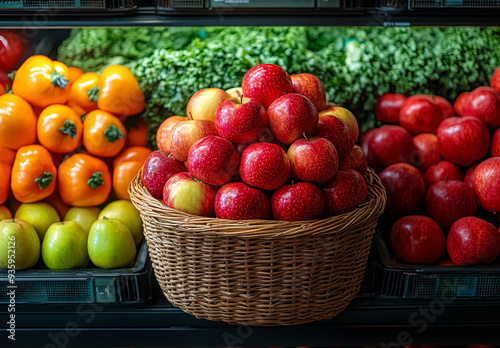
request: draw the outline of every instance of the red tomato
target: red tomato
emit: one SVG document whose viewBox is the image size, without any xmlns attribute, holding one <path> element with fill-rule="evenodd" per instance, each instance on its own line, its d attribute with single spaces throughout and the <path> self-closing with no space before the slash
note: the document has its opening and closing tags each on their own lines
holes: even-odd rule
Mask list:
<svg viewBox="0 0 500 348">
<path fill-rule="evenodd" d="M 21 58 L 24 53 L 25 47 L 20 41 L 17 35 L 7 30 L 0 30 L 0 69 L 6 72 L 10 71 L 14 68 Z"/>
</svg>

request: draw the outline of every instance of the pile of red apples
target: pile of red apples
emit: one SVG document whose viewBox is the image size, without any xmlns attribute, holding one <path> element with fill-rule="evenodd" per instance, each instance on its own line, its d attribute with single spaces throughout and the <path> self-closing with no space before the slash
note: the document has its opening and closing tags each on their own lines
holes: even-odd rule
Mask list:
<svg viewBox="0 0 500 348">
<path fill-rule="evenodd" d="M 267 219 L 298 221 L 326 218 L 351 211 L 367 200 L 367 185 L 363 176 L 367 169 L 366 157 L 360 146 L 355 146 L 359 131 L 356 119 L 350 111 L 327 102 L 324 84 L 315 76 L 307 73 L 289 76 L 285 70 L 273 64 L 260 64 L 247 71 L 241 86 L 227 91 L 216 88 L 202 89 L 194 94 L 187 105 L 187 117 L 173 116 L 164 121 L 157 131 L 157 143 L 159 150 L 152 153 L 144 165 L 142 180 L 151 195 L 172 208 L 196 215 L 234 220 Z"/>
<path fill-rule="evenodd" d="M 500 252 L 500 232 L 497 219 L 500 208 L 500 67 L 493 76 L 490 87 L 480 87 L 472 91 L 461 94 L 455 101 L 453 107 L 444 97 L 427 95 L 414 95 L 409 97 L 399 94 L 388 93 L 379 98 L 376 111 L 378 121 L 387 124 L 362 134 L 361 141 L 369 163 L 379 174 L 388 196 L 385 217 L 393 222 L 390 237 L 392 248 L 397 259 L 406 263 L 419 264 L 461 265 L 488 264 L 496 260 Z"/>
</svg>

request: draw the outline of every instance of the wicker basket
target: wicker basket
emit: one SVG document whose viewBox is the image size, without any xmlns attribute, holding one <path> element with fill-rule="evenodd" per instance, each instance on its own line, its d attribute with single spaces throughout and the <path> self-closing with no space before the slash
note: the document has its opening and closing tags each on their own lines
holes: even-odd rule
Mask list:
<svg viewBox="0 0 500 348">
<path fill-rule="evenodd" d="M 368 186 L 368 201 L 349 213 L 327 219 L 302 222 L 290 222 L 270 220 L 254 220 L 236 221 L 196 216 L 169 208 L 160 201 L 152 197 L 142 184 L 141 170 L 129 186 L 131 200 L 140 212 L 156 278 L 168 300 L 175 306 L 199 318 L 236 324 L 263 326 L 291 325 L 331 318 L 343 311 L 358 293 L 363 276 L 372 239 L 377 222 L 385 207 L 386 193 L 378 177 L 370 168 L 365 176 Z"/>
</svg>

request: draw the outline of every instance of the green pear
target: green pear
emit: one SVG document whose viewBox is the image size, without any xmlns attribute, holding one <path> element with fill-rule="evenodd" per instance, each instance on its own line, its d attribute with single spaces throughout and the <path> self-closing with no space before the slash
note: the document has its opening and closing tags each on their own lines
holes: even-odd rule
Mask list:
<svg viewBox="0 0 500 348">
<path fill-rule="evenodd" d="M 64 221 L 73 221 L 79 224 L 82 228 L 88 235 L 90 227 L 98 218 L 99 214 L 101 210 L 97 207 L 73 207 L 69 209 L 64 217 Z"/>
<path fill-rule="evenodd" d="M 131 202 L 127 200 L 117 200 L 109 204 L 103 209 L 99 215 L 99 219 L 103 219 L 105 217 L 109 219 L 114 219 L 118 220 L 127 226 L 132 234 L 134 238 L 135 243 L 138 244 L 142 241 L 143 237 L 143 229 L 142 220 L 140 216 L 139 212 Z"/>
<path fill-rule="evenodd" d="M 7 268 L 12 269 L 12 264 L 16 270 L 26 269 L 35 266 L 39 259 L 40 255 L 40 241 L 37 233 L 31 224 L 21 219 L 5 219 L 0 222 L 0 268 Z M 8 260 L 14 260 L 10 262 L 10 264 Z"/>
<path fill-rule="evenodd" d="M 37 233 L 39 237 L 40 242 L 42 242 L 45 234 L 50 225 L 61 220 L 56 209 L 49 204 L 45 202 L 39 202 L 37 203 L 27 203 L 21 204 L 15 214 L 15 218 L 23 219 L 28 222 L 33 226 Z"/>
<path fill-rule="evenodd" d="M 95 221 L 91 226 L 88 237 L 88 253 L 92 262 L 97 266 L 105 269 L 124 267 L 129 265 L 135 260 L 136 254 L 136 247 L 134 239 L 128 227 L 118 220 L 105 218 Z"/>
<path fill-rule="evenodd" d="M 58 270 L 80 268 L 84 268 L 87 264 L 89 260 L 87 249 L 87 234 L 78 223 L 71 221 L 53 223 L 46 232 L 42 245 L 42 257 L 45 264 L 49 269 Z"/>
</svg>

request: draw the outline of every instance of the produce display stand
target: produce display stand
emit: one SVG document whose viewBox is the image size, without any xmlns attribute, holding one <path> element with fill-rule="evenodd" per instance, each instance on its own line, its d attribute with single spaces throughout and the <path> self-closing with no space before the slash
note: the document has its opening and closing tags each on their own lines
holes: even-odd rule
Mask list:
<svg viewBox="0 0 500 348">
<path fill-rule="evenodd" d="M 346 310 L 333 319 L 296 326 L 272 327 L 231 326 L 224 323 L 197 319 L 170 305 L 161 294 L 158 284 L 154 283 L 155 294 L 150 302 L 136 306 L 94 303 L 67 305 L 58 304 L 28 305 L 18 304 L 16 308 L 16 342 L 8 341 L 6 332 L 8 317 L 6 306 L 0 309 L 1 347 L 150 347 L 171 346 L 188 347 L 211 346 L 335 346 L 388 345 L 392 347 L 428 344 L 500 344 L 500 299 L 486 299 L 482 300 L 446 298 L 429 300 L 396 298 L 373 295 L 368 275 L 362 291 Z M 363 10 L 362 5 L 356 10 L 337 9 L 319 10 L 280 10 L 280 15 L 265 13 L 226 12 L 222 15 L 212 12 L 178 10 L 165 13 L 158 12 L 153 1 L 141 1 L 139 7 L 129 14 L 116 16 L 108 14 L 69 14 L 52 11 L 26 15 L 0 10 L 0 28 L 62 28 L 89 26 L 197 26 L 268 25 L 405 26 L 428 25 L 451 26 L 500 26 L 500 9 L 410 9 L 407 3 L 398 9 L 382 7 Z"/>
</svg>

